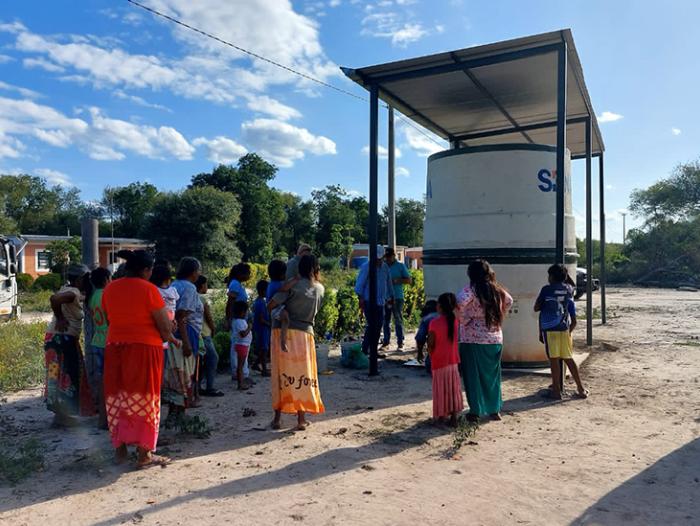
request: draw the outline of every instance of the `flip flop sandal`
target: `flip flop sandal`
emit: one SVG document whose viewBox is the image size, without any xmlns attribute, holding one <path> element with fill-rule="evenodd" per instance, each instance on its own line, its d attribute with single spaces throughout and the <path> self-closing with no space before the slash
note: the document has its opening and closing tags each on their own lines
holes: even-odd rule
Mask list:
<svg viewBox="0 0 700 526">
<path fill-rule="evenodd" d="M 137 464 L 137 469 L 141 470 L 146 469 L 157 466 L 159 466 L 163 468 L 172 463 L 172 459 L 168 457 L 163 456 L 159 455 L 151 454 L 148 462 L 141 464 Z"/>
</svg>

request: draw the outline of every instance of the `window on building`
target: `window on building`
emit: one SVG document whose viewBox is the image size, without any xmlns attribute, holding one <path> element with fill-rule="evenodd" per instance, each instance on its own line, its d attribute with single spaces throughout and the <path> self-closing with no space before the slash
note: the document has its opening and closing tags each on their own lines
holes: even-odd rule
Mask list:
<svg viewBox="0 0 700 526">
<path fill-rule="evenodd" d="M 36 250 L 36 271 L 50 271 L 51 267 L 51 255 L 49 251 L 45 250 Z"/>
</svg>

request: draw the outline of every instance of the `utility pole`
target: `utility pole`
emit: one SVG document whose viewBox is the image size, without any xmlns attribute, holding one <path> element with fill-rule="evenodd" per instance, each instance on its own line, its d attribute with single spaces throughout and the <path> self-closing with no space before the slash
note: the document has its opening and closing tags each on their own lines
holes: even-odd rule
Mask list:
<svg viewBox="0 0 700 526">
<path fill-rule="evenodd" d="M 392 106 L 389 106 L 388 111 L 388 202 L 388 246 L 396 251 L 396 233 L 395 188 L 395 147 L 394 124 L 394 110 Z"/>
<path fill-rule="evenodd" d="M 626 217 L 627 213 L 626 212 L 622 212 L 624 213 L 621 213 L 623 221 L 623 245 L 627 244 L 626 243 Z"/>
</svg>

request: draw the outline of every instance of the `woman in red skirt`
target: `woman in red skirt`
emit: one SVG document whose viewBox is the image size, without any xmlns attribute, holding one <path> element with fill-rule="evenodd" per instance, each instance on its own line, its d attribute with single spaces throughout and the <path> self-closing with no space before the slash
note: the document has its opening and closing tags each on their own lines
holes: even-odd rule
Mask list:
<svg viewBox="0 0 700 526">
<path fill-rule="evenodd" d="M 456 426 L 458 413 L 462 411 L 464 406 L 461 388 L 461 381 L 458 368 L 460 362 L 458 348 L 458 322 L 455 315 L 456 301 L 455 295 L 451 293 L 443 293 L 438 299 L 438 316 L 429 323 L 427 346 L 431 361 L 433 402 L 433 418 L 438 422 L 449 416 L 451 426 Z"/>
<path fill-rule="evenodd" d="M 108 424 L 117 462 L 124 462 L 128 455 L 127 445 L 137 446 L 138 455 L 137 466 L 141 468 L 156 464 L 163 465 L 168 463 L 170 459 L 153 454 L 157 443 L 160 419 L 160 399 L 163 365 L 163 340 L 177 343 L 172 334 L 172 326 L 163 300 L 156 286 L 148 281 L 152 272 L 153 258 L 148 252 L 141 250 L 134 251 L 122 250 L 117 255 L 125 260 L 126 277 L 113 281 L 104 290 L 102 304 L 109 322 L 105 352 L 104 373 L 104 393 Z"/>
</svg>

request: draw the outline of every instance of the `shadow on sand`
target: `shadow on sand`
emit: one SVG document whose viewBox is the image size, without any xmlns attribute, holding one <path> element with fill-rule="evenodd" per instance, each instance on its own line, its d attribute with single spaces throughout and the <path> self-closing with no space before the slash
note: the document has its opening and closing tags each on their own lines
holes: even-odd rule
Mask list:
<svg viewBox="0 0 700 526">
<path fill-rule="evenodd" d="M 690 442 L 659 460 L 654 464 L 614 489 L 589 508 L 578 518 L 571 523 L 572 526 L 594 525 L 599 526 L 616 526 L 621 524 L 648 525 L 654 524 L 677 525 L 693 525 L 700 524 L 700 437 Z"/>
</svg>

